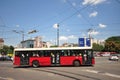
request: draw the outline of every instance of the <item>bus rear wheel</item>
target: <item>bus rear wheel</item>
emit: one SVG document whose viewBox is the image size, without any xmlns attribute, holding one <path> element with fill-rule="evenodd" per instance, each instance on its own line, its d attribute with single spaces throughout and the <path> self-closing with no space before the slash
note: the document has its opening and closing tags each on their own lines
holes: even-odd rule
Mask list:
<svg viewBox="0 0 120 80">
<path fill-rule="evenodd" d="M 79 61 L 75 61 L 74 60 L 73 65 L 76 67 L 80 66 L 80 62 Z"/>
<path fill-rule="evenodd" d="M 32 64 L 33 67 L 35 68 L 39 67 L 39 62 L 37 61 L 33 61 Z"/>
</svg>

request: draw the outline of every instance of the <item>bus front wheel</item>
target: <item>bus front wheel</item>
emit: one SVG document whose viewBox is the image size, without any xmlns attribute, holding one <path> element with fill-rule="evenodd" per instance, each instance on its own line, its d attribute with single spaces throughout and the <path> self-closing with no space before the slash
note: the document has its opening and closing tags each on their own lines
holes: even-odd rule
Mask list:
<svg viewBox="0 0 120 80">
<path fill-rule="evenodd" d="M 74 60 L 73 65 L 76 67 L 80 66 L 80 62 L 79 61 L 75 61 Z"/>
<path fill-rule="evenodd" d="M 32 64 L 33 67 L 35 68 L 39 67 L 39 62 L 37 61 L 33 61 Z"/>
</svg>

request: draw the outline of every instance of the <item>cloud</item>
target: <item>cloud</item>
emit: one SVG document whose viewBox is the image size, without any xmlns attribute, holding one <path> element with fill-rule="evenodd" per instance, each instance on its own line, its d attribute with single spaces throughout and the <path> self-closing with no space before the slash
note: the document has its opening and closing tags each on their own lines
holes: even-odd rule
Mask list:
<svg viewBox="0 0 120 80">
<path fill-rule="evenodd" d="M 59 40 L 64 41 L 66 41 L 71 39 L 75 39 L 78 38 L 74 35 L 69 35 L 71 36 L 60 36 Z"/>
<path fill-rule="evenodd" d="M 53 28 L 57 29 L 59 27 L 57 23 L 53 25 Z"/>
<path fill-rule="evenodd" d="M 76 39 L 77 37 L 73 35 L 71 35 L 67 37 L 69 38 L 67 39 Z"/>
<path fill-rule="evenodd" d="M 93 35 L 98 35 L 99 33 L 100 32 L 94 30 L 90 32 L 88 32 L 88 34 Z"/>
<path fill-rule="evenodd" d="M 74 6 L 75 8 L 76 5 L 75 1 L 74 3 L 73 1 L 72 6 Z"/>
<path fill-rule="evenodd" d="M 90 12 L 89 17 L 96 17 L 98 13 L 99 12 L 95 11 L 91 13 Z"/>
<path fill-rule="evenodd" d="M 94 31 L 90 34 L 94 35 L 98 35 L 100 33 L 98 31 Z"/>
<path fill-rule="evenodd" d="M 20 25 L 16 25 L 16 27 L 20 27 Z"/>
<path fill-rule="evenodd" d="M 59 40 L 64 41 L 68 40 L 69 39 L 65 36 L 60 36 Z"/>
<path fill-rule="evenodd" d="M 80 14 L 78 14 L 77 17 L 80 18 L 83 16 Z"/>
<path fill-rule="evenodd" d="M 105 2 L 107 0 L 85 0 L 81 3 L 84 5 L 92 5 L 90 4 L 95 5 Z"/>
<path fill-rule="evenodd" d="M 99 26 L 100 28 L 104 28 L 108 26 L 100 23 Z"/>
</svg>

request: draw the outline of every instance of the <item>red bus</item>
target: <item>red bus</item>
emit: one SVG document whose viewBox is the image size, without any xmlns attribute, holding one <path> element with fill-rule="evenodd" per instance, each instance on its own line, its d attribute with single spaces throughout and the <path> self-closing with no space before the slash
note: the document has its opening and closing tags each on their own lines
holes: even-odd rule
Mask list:
<svg viewBox="0 0 120 80">
<path fill-rule="evenodd" d="M 15 49 L 14 52 L 14 56 L 13 65 L 16 66 L 24 66 L 26 65 L 35 67 L 44 66 L 56 66 L 71 65 L 75 66 L 86 65 L 93 65 L 95 64 L 95 60 L 94 58 L 92 49 L 88 47 L 66 47 L 64 48 L 27 48 Z"/>
</svg>

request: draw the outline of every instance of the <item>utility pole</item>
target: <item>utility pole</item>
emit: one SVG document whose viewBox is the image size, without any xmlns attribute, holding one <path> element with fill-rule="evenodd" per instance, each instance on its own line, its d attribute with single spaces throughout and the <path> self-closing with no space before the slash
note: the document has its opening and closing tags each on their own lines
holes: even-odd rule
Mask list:
<svg viewBox="0 0 120 80">
<path fill-rule="evenodd" d="M 12 31 L 18 34 L 22 34 L 22 39 L 21 43 L 22 45 L 22 49 L 24 47 L 23 42 L 24 42 L 24 38 L 25 34 L 23 30 L 21 31 L 14 30 Z M 32 30 L 28 32 L 28 34 L 32 34 L 38 32 L 36 30 Z"/>
<path fill-rule="evenodd" d="M 59 48 L 59 24 L 57 24 L 57 45 Z"/>
<path fill-rule="evenodd" d="M 24 41 L 24 31 L 19 31 L 13 30 L 13 32 L 20 34 L 22 34 L 22 41 Z"/>
<path fill-rule="evenodd" d="M 13 30 L 13 32 L 20 34 L 22 34 L 22 42 L 21 40 L 22 47 L 23 49 L 24 45 L 22 43 L 24 40 L 24 31 L 19 31 Z"/>
<path fill-rule="evenodd" d="M 89 29 L 88 30 L 88 35 L 91 40 L 91 37 L 92 39 L 91 34 L 93 31 L 93 29 L 91 28 Z"/>
</svg>

